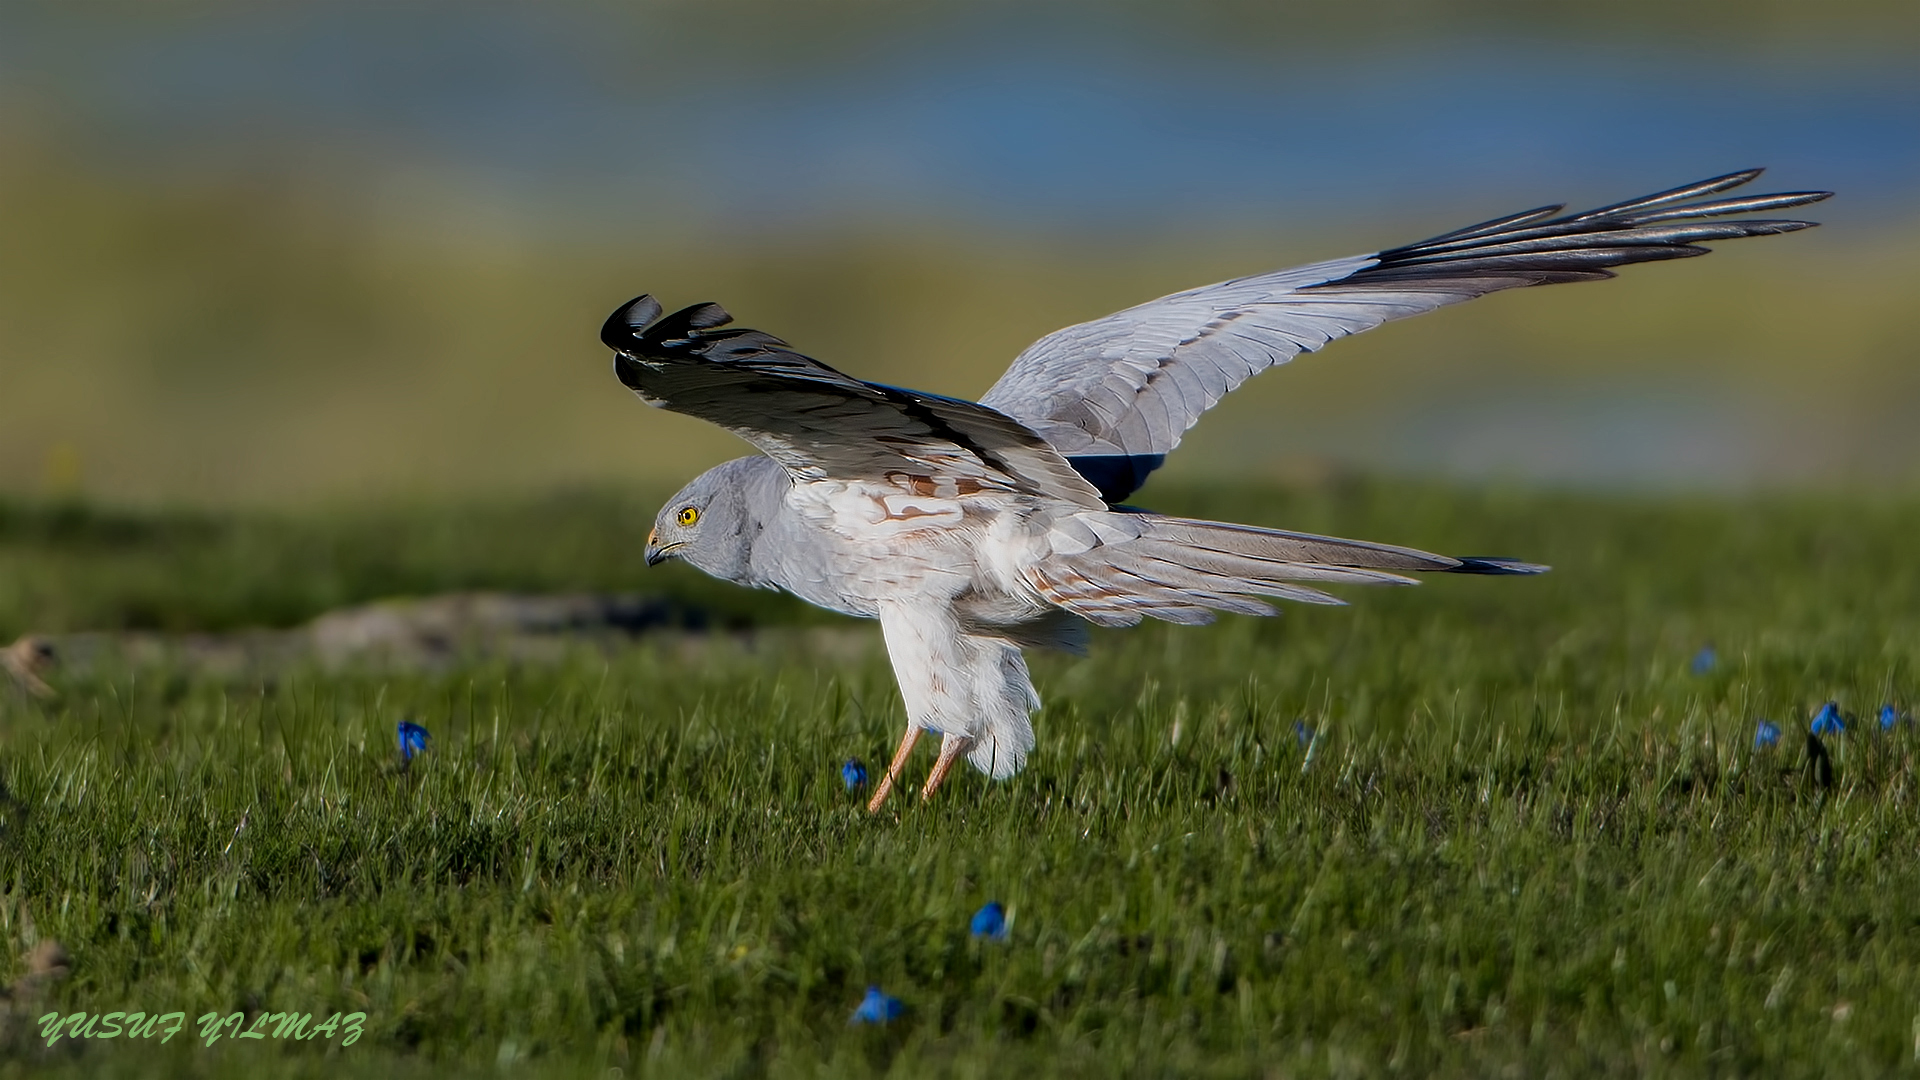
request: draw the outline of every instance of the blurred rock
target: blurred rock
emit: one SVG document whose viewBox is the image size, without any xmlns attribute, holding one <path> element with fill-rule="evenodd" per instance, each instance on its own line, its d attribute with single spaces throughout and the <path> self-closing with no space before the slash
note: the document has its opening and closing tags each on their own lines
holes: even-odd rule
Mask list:
<svg viewBox="0 0 1920 1080">
<path fill-rule="evenodd" d="M 52 939 L 45 939 L 36 944 L 29 952 L 26 958 L 27 973 L 20 981 L 14 984 L 13 993 L 16 998 L 26 992 L 41 988 L 62 980 L 68 976 L 72 965 L 71 956 L 59 941 Z"/>
<path fill-rule="evenodd" d="M 26 1052 L 44 1051 L 46 1047 L 35 1039 L 37 1017 L 45 1012 L 48 994 L 52 987 L 69 976 L 72 966 L 71 956 L 57 940 L 43 939 L 31 948 L 25 957 L 26 973 L 10 986 L 0 990 L 0 1049 L 11 1056 Z"/>
<path fill-rule="evenodd" d="M 329 612 L 310 623 L 305 630 L 313 654 L 325 663 L 339 663 L 364 658 L 383 658 L 404 663 L 429 663 L 475 653 L 521 656 L 548 651 L 563 638 L 633 636 L 650 630 L 686 624 L 685 613 L 667 601 L 647 596 L 586 594 L 528 595 L 493 593 L 458 593 L 420 599 L 387 601 Z"/>
<path fill-rule="evenodd" d="M 44 699 L 55 697 L 57 692 L 40 677 L 50 671 L 56 659 L 56 653 L 51 643 L 42 637 L 27 634 L 0 652 L 0 665 L 15 684 L 34 696 Z"/>
<path fill-rule="evenodd" d="M 705 630 L 708 620 L 702 611 L 663 598 L 631 594 L 564 594 L 544 595 L 475 592 L 383 601 L 326 612 L 305 626 L 287 630 L 245 630 L 228 633 L 95 632 L 64 635 L 56 642 L 63 667 L 74 674 L 118 666 L 183 666 L 217 676 L 237 677 L 311 661 L 331 666 L 368 663 L 410 668 L 443 666 L 459 660 L 496 657 L 531 661 L 554 660 L 578 648 L 612 648 L 657 630 Z M 28 690 L 45 685 L 29 674 L 17 677 Z M 45 639 L 22 639 L 49 648 Z"/>
</svg>

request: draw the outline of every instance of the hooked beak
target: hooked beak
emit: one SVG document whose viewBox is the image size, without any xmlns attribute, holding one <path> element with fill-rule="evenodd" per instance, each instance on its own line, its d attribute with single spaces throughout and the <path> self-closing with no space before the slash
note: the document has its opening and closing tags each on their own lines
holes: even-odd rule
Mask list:
<svg viewBox="0 0 1920 1080">
<path fill-rule="evenodd" d="M 645 561 L 647 566 L 652 567 L 673 557 L 674 551 L 682 545 L 678 543 L 668 544 L 664 546 L 660 545 L 655 531 L 650 530 L 647 539 L 645 550 Z"/>
</svg>

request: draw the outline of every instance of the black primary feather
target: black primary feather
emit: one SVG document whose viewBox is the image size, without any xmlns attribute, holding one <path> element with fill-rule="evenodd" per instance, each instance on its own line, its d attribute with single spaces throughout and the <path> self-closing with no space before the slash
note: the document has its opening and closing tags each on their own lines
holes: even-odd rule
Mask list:
<svg viewBox="0 0 1920 1080">
<path fill-rule="evenodd" d="M 1613 276 L 1611 267 L 1706 254 L 1698 243 L 1795 231 L 1816 225 L 1810 221 L 1758 219 L 1712 222 L 1700 219 L 1802 206 L 1828 198 L 1832 192 L 1794 192 L 1697 202 L 1692 201 L 1749 183 L 1762 172 L 1753 168 L 1594 210 L 1554 218 L 1561 206 L 1547 207 L 1501 218 L 1379 253 L 1376 265 L 1316 288 L 1339 288 L 1374 284 L 1403 286 L 1424 280 L 1441 281 L 1477 277 L 1522 278 L 1533 284 L 1599 279 Z"/>
</svg>

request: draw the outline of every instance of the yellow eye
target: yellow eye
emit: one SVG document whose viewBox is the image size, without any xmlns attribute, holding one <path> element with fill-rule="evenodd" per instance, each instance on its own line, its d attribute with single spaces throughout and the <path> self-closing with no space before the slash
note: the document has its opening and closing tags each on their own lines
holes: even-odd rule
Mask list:
<svg viewBox="0 0 1920 1080">
<path fill-rule="evenodd" d="M 696 508 L 689 506 L 681 509 L 678 513 L 676 519 L 679 525 L 683 527 L 689 527 L 695 524 L 700 516 Z"/>
</svg>

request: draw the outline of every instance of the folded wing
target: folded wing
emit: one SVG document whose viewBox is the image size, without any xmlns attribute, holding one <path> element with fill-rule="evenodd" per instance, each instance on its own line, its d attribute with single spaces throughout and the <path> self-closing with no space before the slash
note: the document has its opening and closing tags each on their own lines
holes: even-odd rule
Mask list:
<svg viewBox="0 0 1920 1080">
<path fill-rule="evenodd" d="M 1815 223 L 1795 220 L 1709 220 L 1803 205 L 1829 197 L 1823 191 L 1718 199 L 1707 198 L 1748 183 L 1761 173 L 1756 168 L 1583 213 L 1556 217 L 1563 206 L 1550 206 L 1504 217 L 1403 247 L 1243 278 L 1181 292 L 1046 336 L 1022 353 L 981 402 L 1021 422 L 1051 443 L 1113 503 L 1137 489 L 1205 411 L 1252 375 L 1347 335 L 1502 289 L 1613 277 L 1611 267 L 1706 254 L 1698 243 L 1799 230 Z"/>
<path fill-rule="evenodd" d="M 1097 491 L 1042 438 L 1015 420 L 976 403 L 857 380 L 797 352 L 772 335 L 749 329 L 723 329 L 732 319 L 718 304 L 699 304 L 663 317 L 660 303 L 643 295 L 617 310 L 602 327 L 602 341 L 614 350 L 617 377 L 649 404 L 701 418 L 726 428 L 780 463 L 797 480 L 890 480 L 940 491 L 999 490 L 1054 497 L 1082 507 L 1104 507 Z"/>
</svg>

